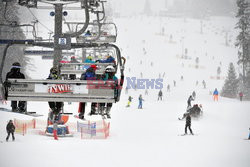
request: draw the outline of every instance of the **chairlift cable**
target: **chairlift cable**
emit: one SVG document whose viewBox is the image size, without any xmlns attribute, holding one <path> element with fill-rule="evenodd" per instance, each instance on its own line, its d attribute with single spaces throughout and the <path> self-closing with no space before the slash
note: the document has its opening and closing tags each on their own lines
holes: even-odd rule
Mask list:
<svg viewBox="0 0 250 167">
<path fill-rule="evenodd" d="M 34 15 L 32 11 L 28 8 L 29 11 L 32 15 L 38 22 L 39 23 L 45 28 L 49 31 L 55 33 L 53 31 L 49 29 L 49 28 L 39 21 L 39 19 Z"/>
</svg>

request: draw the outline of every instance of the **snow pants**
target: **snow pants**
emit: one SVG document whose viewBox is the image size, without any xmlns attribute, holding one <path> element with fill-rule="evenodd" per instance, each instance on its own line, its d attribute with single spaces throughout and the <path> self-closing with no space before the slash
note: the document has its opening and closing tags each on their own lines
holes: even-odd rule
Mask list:
<svg viewBox="0 0 250 167">
<path fill-rule="evenodd" d="M 138 109 L 142 109 L 142 101 L 139 101 Z"/>
<path fill-rule="evenodd" d="M 26 112 L 26 106 L 27 102 L 25 101 L 17 101 L 19 102 L 15 101 L 11 101 L 11 103 L 12 111 L 16 111 L 19 110 L 19 112 Z"/>
<path fill-rule="evenodd" d="M 218 101 L 218 95 L 214 95 L 214 99 L 213 97 L 214 101 Z"/>
<path fill-rule="evenodd" d="M 12 136 L 12 140 L 14 141 L 15 140 L 14 133 L 15 132 L 7 132 L 8 134 L 6 138 L 6 140 L 7 142 L 11 133 Z"/>
<path fill-rule="evenodd" d="M 192 135 L 193 133 L 191 128 L 191 124 L 186 124 L 185 129 L 185 134 L 187 134 L 187 127 Z"/>
</svg>

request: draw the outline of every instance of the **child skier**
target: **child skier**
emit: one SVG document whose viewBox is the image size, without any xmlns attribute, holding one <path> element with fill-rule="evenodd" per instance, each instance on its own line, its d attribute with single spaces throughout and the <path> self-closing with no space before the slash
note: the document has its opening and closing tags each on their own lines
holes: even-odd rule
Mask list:
<svg viewBox="0 0 250 167">
<path fill-rule="evenodd" d="M 126 107 L 130 107 L 130 103 L 131 104 L 133 98 L 130 96 L 129 95 L 128 102 L 128 103 Z"/>
</svg>

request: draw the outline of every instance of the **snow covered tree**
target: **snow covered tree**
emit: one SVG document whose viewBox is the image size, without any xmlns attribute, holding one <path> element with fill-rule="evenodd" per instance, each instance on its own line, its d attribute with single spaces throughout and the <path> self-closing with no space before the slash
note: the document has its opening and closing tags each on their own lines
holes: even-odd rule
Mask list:
<svg viewBox="0 0 250 167">
<path fill-rule="evenodd" d="M 222 89 L 221 95 L 225 97 L 234 98 L 236 98 L 238 93 L 238 81 L 237 77 L 233 63 L 230 63 L 228 71 L 228 75 L 225 81 L 224 85 Z"/>
<path fill-rule="evenodd" d="M 21 28 L 14 26 L 16 27 L 5 26 L 15 23 L 19 24 L 18 12 L 18 8 L 16 4 L 16 2 L 10 2 L 6 3 L 2 1 L 0 1 L 0 23 L 2 24 L 0 27 L 0 39 L 25 39 L 25 37 Z M 20 62 L 22 66 L 25 66 L 28 60 L 26 60 L 28 59 L 23 57 L 23 48 L 19 46 L 15 45 L 17 46 L 10 46 L 7 52 L 7 54 L 4 65 L 3 74 L 2 76 L 4 81 L 7 72 L 10 70 L 11 66 L 14 62 Z M 1 64 L 2 60 L 3 53 L 5 46 L 1 45 L 0 46 L 0 62 Z"/>
<path fill-rule="evenodd" d="M 250 70 L 249 70 L 246 75 L 246 84 L 244 86 L 244 92 L 243 90 L 244 97 L 245 99 L 250 100 Z"/>
<path fill-rule="evenodd" d="M 238 11 L 236 17 L 239 19 L 237 25 L 236 23 L 236 28 L 239 29 L 239 34 L 237 37 L 237 41 L 236 45 L 239 49 L 238 54 L 239 61 L 237 62 L 240 64 L 242 64 L 243 70 L 242 68 L 243 76 L 243 84 L 245 84 L 246 71 L 247 71 L 248 66 L 250 66 L 250 50 L 249 46 L 250 42 L 250 14 L 248 10 L 249 10 L 249 2 L 246 1 L 248 0 L 237 0 Z"/>
<path fill-rule="evenodd" d="M 146 0 L 145 3 L 143 13 L 148 16 L 151 16 L 152 14 L 151 6 L 149 0 Z"/>
</svg>

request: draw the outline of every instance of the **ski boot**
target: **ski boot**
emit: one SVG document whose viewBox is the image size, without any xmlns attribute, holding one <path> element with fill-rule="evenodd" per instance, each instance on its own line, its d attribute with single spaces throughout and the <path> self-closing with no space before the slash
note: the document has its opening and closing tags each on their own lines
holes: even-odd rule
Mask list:
<svg viewBox="0 0 250 167">
<path fill-rule="evenodd" d="M 96 106 L 92 104 L 91 107 L 91 111 L 89 115 L 91 116 L 92 115 L 96 115 Z"/>
<path fill-rule="evenodd" d="M 106 110 L 106 114 L 108 119 L 111 119 L 110 113 L 111 107 L 107 107 Z"/>
</svg>

